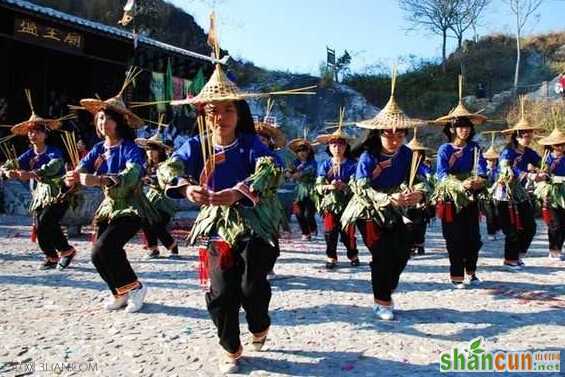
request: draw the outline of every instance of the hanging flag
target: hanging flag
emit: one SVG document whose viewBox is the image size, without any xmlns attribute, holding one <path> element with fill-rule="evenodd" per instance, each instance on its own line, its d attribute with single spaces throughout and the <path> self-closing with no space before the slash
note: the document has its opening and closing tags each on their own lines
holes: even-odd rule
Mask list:
<svg viewBox="0 0 565 377">
<path fill-rule="evenodd" d="M 164 99 L 165 101 L 169 101 L 173 99 L 173 78 L 172 71 L 171 58 L 167 59 L 167 66 L 165 75 L 164 80 Z"/>
<path fill-rule="evenodd" d="M 127 1 L 123 9 L 124 13 L 121 20 L 118 21 L 118 24 L 121 24 L 122 26 L 126 26 L 133 20 L 135 9 L 134 11 L 135 5 L 135 0 L 127 0 Z"/>
<path fill-rule="evenodd" d="M 153 97 L 156 102 L 159 101 L 159 102 L 164 101 L 164 73 L 154 72 L 152 74 L 151 86 L 150 86 Z M 166 111 L 166 107 L 164 103 L 159 103 L 155 106 L 157 107 L 157 111 L 161 113 Z"/>
<path fill-rule="evenodd" d="M 196 95 L 199 93 L 206 83 L 206 79 L 204 74 L 202 68 L 200 68 L 197 73 L 195 77 L 193 79 L 192 84 L 190 90 L 191 94 Z"/>
</svg>

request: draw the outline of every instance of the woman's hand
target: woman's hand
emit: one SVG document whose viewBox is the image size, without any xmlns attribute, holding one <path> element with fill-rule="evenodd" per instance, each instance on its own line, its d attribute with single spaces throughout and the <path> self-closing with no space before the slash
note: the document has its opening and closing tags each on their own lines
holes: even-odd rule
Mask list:
<svg viewBox="0 0 565 377">
<path fill-rule="evenodd" d="M 345 189 L 347 185 L 343 182 L 338 180 L 334 180 L 333 182 L 332 180 L 332 184 L 335 188 L 336 189 L 341 191 L 345 190 Z"/>
<path fill-rule="evenodd" d="M 209 200 L 210 205 L 216 205 L 231 206 L 236 202 L 243 198 L 243 195 L 238 191 L 234 189 L 226 189 L 216 192 L 210 193 Z"/>
<path fill-rule="evenodd" d="M 78 184 L 80 180 L 78 171 L 74 170 L 70 170 L 72 171 L 67 171 L 67 172 L 64 177 L 64 182 L 67 187 L 71 187 L 74 186 Z"/>
<path fill-rule="evenodd" d="M 27 171 L 21 171 L 23 170 L 17 171 L 18 180 L 23 181 L 28 181 L 32 179 L 37 178 L 37 176 L 35 173 Z"/>
<path fill-rule="evenodd" d="M 18 177 L 18 171 L 14 170 L 9 170 L 4 174 L 10 179 L 14 179 Z"/>
<path fill-rule="evenodd" d="M 404 207 L 405 205 L 405 195 L 402 193 L 395 193 L 390 195 L 391 200 L 391 204 L 396 207 Z"/>
<path fill-rule="evenodd" d="M 196 185 L 188 185 L 185 190 L 185 195 L 188 200 L 195 203 L 202 205 L 206 205 L 210 204 L 210 194 L 208 190 L 200 186 Z"/>
<path fill-rule="evenodd" d="M 420 191 L 415 191 L 404 194 L 404 197 L 406 206 L 414 206 L 422 201 L 424 196 L 422 192 Z"/>
</svg>

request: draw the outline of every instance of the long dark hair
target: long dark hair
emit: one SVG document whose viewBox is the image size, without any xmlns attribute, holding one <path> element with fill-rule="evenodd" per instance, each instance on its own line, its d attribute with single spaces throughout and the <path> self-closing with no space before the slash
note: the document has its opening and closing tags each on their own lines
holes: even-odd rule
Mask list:
<svg viewBox="0 0 565 377">
<path fill-rule="evenodd" d="M 157 165 L 167 159 L 167 156 L 166 149 L 153 144 L 149 144 L 147 148 L 147 150 L 154 150 L 158 152 L 158 163 L 154 165 Z M 154 166 L 152 162 L 148 157 L 147 159 L 147 163 L 149 167 L 150 167 Z"/>
<path fill-rule="evenodd" d="M 256 134 L 256 131 L 253 119 L 249 105 L 245 100 L 233 101 L 236 108 L 238 116 L 238 121 L 236 127 L 236 134 L 243 133 L 252 134 Z"/>
<path fill-rule="evenodd" d="M 101 110 L 104 114 L 115 122 L 117 126 L 116 131 L 119 137 L 124 140 L 128 140 L 133 141 L 136 137 L 135 130 L 128 126 L 126 121 L 123 115 L 117 112 L 110 109 Z M 104 139 L 103 135 L 100 134 L 96 125 L 99 112 L 94 116 L 94 120 L 96 131 L 98 137 Z"/>
<path fill-rule="evenodd" d="M 455 128 L 460 127 L 470 127 L 471 131 L 469 137 L 466 141 L 472 141 L 476 133 L 475 132 L 474 125 L 471 120 L 467 117 L 457 117 L 453 122 L 444 126 L 443 131 L 447 138 L 448 142 L 452 142 L 455 136 L 456 136 L 455 132 Z"/>
</svg>

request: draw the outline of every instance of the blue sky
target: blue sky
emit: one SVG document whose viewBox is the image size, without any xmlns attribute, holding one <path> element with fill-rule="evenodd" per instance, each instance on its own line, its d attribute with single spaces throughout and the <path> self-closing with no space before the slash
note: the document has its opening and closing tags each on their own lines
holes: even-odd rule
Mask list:
<svg viewBox="0 0 565 377">
<path fill-rule="evenodd" d="M 409 26 L 396 0 L 168 0 L 194 16 L 197 22 L 207 31 L 209 26 L 208 17 L 210 11 L 215 4 L 218 21 L 218 28 L 221 45 L 235 58 L 249 60 L 262 67 L 302 73 L 318 74 L 320 62 L 324 61 L 326 45 L 335 48 L 338 55 L 346 48 L 353 56 L 352 67 L 353 71 L 362 71 L 366 66 L 379 62 L 390 66 L 400 57 L 412 54 L 425 59 L 441 57 L 441 38 L 424 30 L 406 31 Z M 565 31 L 565 0 L 545 0 L 538 12 L 539 20 L 532 20 L 526 30 L 527 34 L 551 31 Z M 501 0 L 493 0 L 477 34 L 482 35 L 494 32 L 512 32 L 512 17 L 506 4 Z M 457 41 L 450 39 L 448 52 L 455 47 Z M 467 38 L 473 37 L 469 32 Z"/>
</svg>

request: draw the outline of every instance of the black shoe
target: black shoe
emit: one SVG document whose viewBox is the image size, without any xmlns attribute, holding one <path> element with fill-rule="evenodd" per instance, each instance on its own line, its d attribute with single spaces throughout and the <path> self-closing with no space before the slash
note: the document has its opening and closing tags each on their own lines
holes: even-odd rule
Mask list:
<svg viewBox="0 0 565 377">
<path fill-rule="evenodd" d="M 172 259 L 178 259 L 180 257 L 179 254 L 178 246 L 175 245 L 170 251 L 169 258 Z"/>
<path fill-rule="evenodd" d="M 481 282 L 481 280 L 475 275 L 477 274 L 473 274 L 469 279 L 469 284 L 475 286 L 480 284 Z"/>
<path fill-rule="evenodd" d="M 332 262 L 328 261 L 325 265 L 326 269 L 331 270 L 335 269 L 337 267 L 337 263 L 333 261 Z"/>
<path fill-rule="evenodd" d="M 153 249 L 147 254 L 146 254 L 145 258 L 148 259 L 155 259 L 159 257 L 160 255 L 160 253 L 158 249 Z"/>
<path fill-rule="evenodd" d="M 76 251 L 73 251 L 72 253 L 68 255 L 61 258 L 58 263 L 57 268 L 59 270 L 63 270 L 68 267 L 76 254 Z"/>
<path fill-rule="evenodd" d="M 417 250 L 417 255 L 425 255 L 425 251 L 424 247 L 418 247 Z"/>
<path fill-rule="evenodd" d="M 48 260 L 50 259 L 45 259 L 42 264 L 37 268 L 40 270 L 46 270 L 53 269 L 57 267 L 58 261 Z"/>
<path fill-rule="evenodd" d="M 357 259 L 351 261 L 350 263 L 352 267 L 356 267 L 360 266 L 360 261 L 357 257 Z"/>
</svg>

